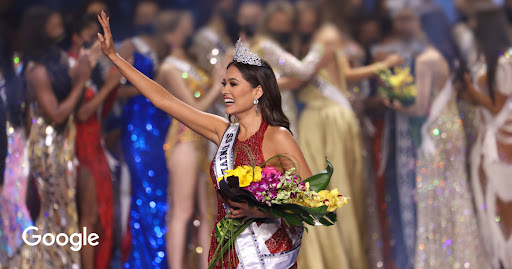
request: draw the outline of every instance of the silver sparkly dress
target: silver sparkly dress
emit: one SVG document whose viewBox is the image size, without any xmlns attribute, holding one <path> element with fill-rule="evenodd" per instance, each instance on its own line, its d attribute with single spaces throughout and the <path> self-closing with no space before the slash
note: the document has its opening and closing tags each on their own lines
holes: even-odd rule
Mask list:
<svg viewBox="0 0 512 269">
<path fill-rule="evenodd" d="M 456 268 L 488 268 L 487 262 L 478 231 L 476 217 L 466 167 L 466 140 L 456 101 L 456 94 L 452 91 L 447 97 L 446 102 L 436 117 L 429 119 L 424 127 L 428 132 L 427 136 L 422 136 L 422 140 L 429 139 L 435 148 L 432 153 L 419 150 L 418 155 L 416 175 L 417 205 L 417 243 L 414 268 L 418 269 L 437 268 L 443 269 Z M 433 91 L 432 107 L 435 107 L 435 100 L 443 91 L 442 86 Z"/>
</svg>

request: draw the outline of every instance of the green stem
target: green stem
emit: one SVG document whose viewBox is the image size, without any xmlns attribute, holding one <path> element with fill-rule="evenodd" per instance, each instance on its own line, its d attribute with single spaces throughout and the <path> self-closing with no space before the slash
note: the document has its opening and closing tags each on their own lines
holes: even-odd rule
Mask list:
<svg viewBox="0 0 512 269">
<path fill-rule="evenodd" d="M 242 232 L 251 224 L 256 221 L 254 220 L 256 219 L 251 219 L 247 221 L 246 221 L 241 227 L 237 229 L 235 233 L 230 238 L 226 243 L 222 244 L 222 240 L 219 244 L 218 248 L 222 245 L 222 249 L 221 249 L 220 253 L 217 254 L 217 249 L 216 252 L 213 256 L 208 267 L 208 269 L 212 269 L 216 264 L 218 261 L 230 247 L 234 243 L 236 239 L 240 234 Z"/>
</svg>

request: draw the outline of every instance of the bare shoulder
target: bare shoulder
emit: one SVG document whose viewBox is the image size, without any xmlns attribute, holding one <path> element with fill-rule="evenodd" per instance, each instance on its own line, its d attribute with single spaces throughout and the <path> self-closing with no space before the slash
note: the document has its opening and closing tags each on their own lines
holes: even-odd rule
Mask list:
<svg viewBox="0 0 512 269">
<path fill-rule="evenodd" d="M 165 62 L 164 62 L 160 65 L 159 69 L 159 73 L 165 73 L 167 74 L 179 71 L 175 68 L 175 66 L 169 63 Z"/>
<path fill-rule="evenodd" d="M 430 65 L 428 66 L 434 65 L 439 62 L 443 60 L 443 56 L 441 54 L 438 50 L 432 48 L 428 48 L 422 53 L 417 57 L 416 61 L 418 65 Z"/>
<path fill-rule="evenodd" d="M 298 145 L 295 140 L 291 133 L 286 128 L 277 126 L 269 126 L 265 134 L 265 138 L 267 145 L 271 146 L 269 150 L 273 151 L 273 154 L 294 153 L 298 149 Z"/>
<path fill-rule="evenodd" d="M 37 80 L 39 81 L 48 78 L 48 74 L 46 69 L 44 65 L 31 62 L 27 65 L 25 73 L 28 80 Z"/>
<path fill-rule="evenodd" d="M 291 141 L 295 142 L 295 140 L 290 132 L 290 131 L 283 127 L 277 126 L 269 126 L 265 134 L 265 138 L 267 138 L 271 142 L 278 142 L 276 143 Z"/>
</svg>

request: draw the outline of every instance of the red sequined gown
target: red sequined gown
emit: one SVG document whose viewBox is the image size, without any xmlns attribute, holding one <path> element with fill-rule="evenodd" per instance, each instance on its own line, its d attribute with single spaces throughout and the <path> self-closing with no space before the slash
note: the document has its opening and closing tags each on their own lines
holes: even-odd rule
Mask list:
<svg viewBox="0 0 512 269">
<path fill-rule="evenodd" d="M 115 89 L 109 96 L 104 104 L 101 116 L 95 113 L 87 120 L 83 122 L 76 122 L 76 156 L 80 164 L 86 167 L 91 173 L 94 179 L 97 195 L 97 200 L 99 216 L 102 229 L 100 236 L 100 244 L 95 247 L 96 255 L 95 268 L 110 268 L 110 263 L 112 248 L 113 210 L 113 194 L 110 170 L 105 155 L 101 142 L 101 132 L 100 117 L 107 115 L 115 99 Z M 87 88 L 85 92 L 84 101 L 86 103 L 93 99 L 95 94 L 91 88 Z"/>
<path fill-rule="evenodd" d="M 254 165 L 257 166 L 261 165 L 265 161 L 262 150 L 262 144 L 265 132 L 268 126 L 263 120 L 258 131 L 248 139 L 241 141 L 237 139 L 235 146 L 235 150 L 243 145 L 245 145 L 254 160 Z M 291 250 L 293 248 L 291 239 L 287 233 L 297 233 L 294 229 L 287 228 L 283 221 L 280 227 L 265 243 L 270 253 L 275 254 Z M 238 265 L 238 260 L 236 257 L 236 253 L 225 253 L 224 258 L 219 260 L 223 261 L 222 266 L 218 264 L 214 267 L 215 269 L 236 268 Z M 243 165 L 252 165 L 248 153 L 244 150 L 238 150 L 237 154 L 235 157 L 235 167 Z M 215 225 L 226 215 L 223 203 L 219 200 L 217 200 L 218 213 L 217 214 Z M 211 246 L 209 252 L 209 261 L 210 261 L 218 245 L 218 243 L 212 232 Z M 217 190 L 217 182 L 213 167 L 213 161 L 210 168 L 210 173 L 212 181 Z M 297 264 L 292 268 L 297 268 Z"/>
</svg>

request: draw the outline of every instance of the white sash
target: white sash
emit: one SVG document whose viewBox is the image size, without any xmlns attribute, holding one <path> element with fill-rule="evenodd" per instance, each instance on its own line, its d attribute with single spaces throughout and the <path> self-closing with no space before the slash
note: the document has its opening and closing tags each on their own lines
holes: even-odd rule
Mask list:
<svg viewBox="0 0 512 269">
<path fill-rule="evenodd" d="M 436 120 L 448 103 L 452 98 L 453 94 L 453 84 L 450 78 L 446 83 L 444 87 L 432 103 L 429 115 L 426 121 L 423 125 L 421 129 L 422 143 L 420 147 L 424 154 L 429 154 L 434 155 L 436 149 L 431 137 L 429 133 L 428 127 Z"/>
<path fill-rule="evenodd" d="M 141 38 L 137 37 L 133 37 L 131 40 L 132 44 L 133 44 L 137 51 L 144 55 L 148 56 L 152 60 L 154 68 L 155 70 L 159 66 L 158 59 L 158 58 L 155 53 L 151 50 L 150 46 L 146 43 Z"/>
<path fill-rule="evenodd" d="M 235 145 L 239 130 L 239 123 L 231 123 L 226 130 L 217 151 L 214 161 L 214 171 L 216 178 L 224 176 L 225 170 L 229 170 L 234 168 L 234 145 Z"/>
<path fill-rule="evenodd" d="M 248 226 L 236 239 L 235 246 L 239 263 L 237 268 L 244 269 L 287 269 L 293 267 L 296 261 L 300 247 L 300 238 L 293 238 L 296 246 L 291 250 L 287 252 L 275 254 L 271 254 L 264 243 L 278 230 L 281 225 L 281 219 L 271 218 L 259 226 L 255 222 Z M 214 160 L 214 171 L 216 178 L 223 177 L 225 170 L 234 169 L 234 146 L 236 142 L 239 130 L 239 123 L 229 125 L 226 130 L 221 141 Z M 225 204 L 224 207 L 227 214 L 229 210 Z"/>
<path fill-rule="evenodd" d="M 486 157 L 486 161 L 495 162 L 499 161 L 498 149 L 497 144 L 497 134 L 500 127 L 504 125 L 508 118 L 512 113 L 512 97 L 509 97 L 505 103 L 503 107 L 499 113 L 493 117 L 488 110 L 483 110 L 483 114 L 486 119 L 487 123 L 485 127 L 483 143 L 483 147 L 485 150 L 481 152 Z"/>
<path fill-rule="evenodd" d="M 345 96 L 341 93 L 339 89 L 330 83 L 325 80 L 321 78 L 316 78 L 313 83 L 322 94 L 323 95 L 327 98 L 344 107 L 352 111 L 353 111 L 350 103 Z"/>
</svg>

